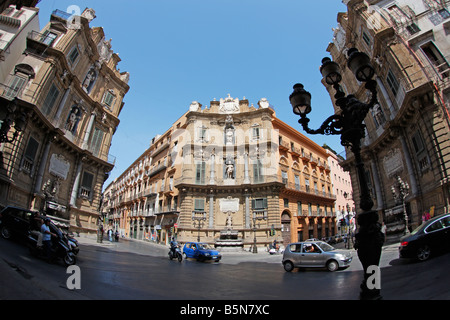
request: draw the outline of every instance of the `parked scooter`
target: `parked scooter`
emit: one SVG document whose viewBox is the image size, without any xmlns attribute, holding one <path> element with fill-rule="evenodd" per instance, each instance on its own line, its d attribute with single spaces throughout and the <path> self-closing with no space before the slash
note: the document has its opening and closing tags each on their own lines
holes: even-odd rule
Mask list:
<svg viewBox="0 0 450 320">
<path fill-rule="evenodd" d="M 171 241 L 170 245 L 170 249 L 168 255 L 169 255 L 169 259 L 171 260 L 175 258 L 180 262 L 182 261 L 182 253 L 180 248 L 177 242 L 175 241 Z"/>
<path fill-rule="evenodd" d="M 64 264 L 68 266 L 76 264 L 76 257 L 67 238 L 58 227 L 57 227 L 52 223 L 50 223 L 50 227 L 51 231 L 57 235 L 55 238 L 52 238 L 51 261 L 55 261 L 59 258 L 63 259 Z M 45 249 L 43 247 L 37 246 L 38 239 L 37 235 L 30 232 L 27 239 L 27 245 L 32 255 L 41 258 L 46 259 L 47 257 Z"/>
</svg>

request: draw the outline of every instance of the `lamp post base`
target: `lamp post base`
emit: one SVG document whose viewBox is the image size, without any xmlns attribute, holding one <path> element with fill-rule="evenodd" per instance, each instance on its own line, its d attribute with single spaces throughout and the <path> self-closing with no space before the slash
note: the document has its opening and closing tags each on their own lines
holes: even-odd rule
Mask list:
<svg viewBox="0 0 450 320">
<path fill-rule="evenodd" d="M 355 236 L 355 247 L 357 250 L 358 257 L 362 264 L 364 273 L 363 280 L 360 286 L 361 290 L 360 295 L 360 300 L 378 300 L 382 298 L 380 292 L 380 276 L 374 273 L 379 272 L 379 264 L 382 248 L 384 241 L 384 236 L 381 230 L 381 225 L 378 221 L 378 215 L 376 211 L 368 211 L 359 214 L 357 218 L 359 226 L 359 230 Z"/>
</svg>

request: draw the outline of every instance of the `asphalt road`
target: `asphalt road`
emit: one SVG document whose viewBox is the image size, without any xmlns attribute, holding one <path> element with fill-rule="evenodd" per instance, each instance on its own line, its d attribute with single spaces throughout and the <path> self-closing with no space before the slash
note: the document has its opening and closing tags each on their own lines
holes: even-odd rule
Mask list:
<svg viewBox="0 0 450 320">
<path fill-rule="evenodd" d="M 80 237 L 80 251 L 77 264 L 80 276 L 80 289 L 69 290 L 67 283 L 71 275 L 63 264 L 49 264 L 30 255 L 27 248 L 15 242 L 0 239 L 0 300 L 8 299 L 92 300 L 141 300 L 238 301 L 315 300 L 358 300 L 362 271 L 356 252 L 353 251 L 354 260 L 348 269 L 331 273 L 325 270 L 310 269 L 296 270 L 290 273 L 285 272 L 281 264 L 281 255 L 269 255 L 266 251 L 255 254 L 247 253 L 224 253 L 222 261 L 218 263 L 201 263 L 193 260 L 171 261 L 167 258 L 168 247 L 137 241 L 121 241 L 117 243 L 96 243 L 95 239 L 87 237 Z M 423 263 L 416 263 L 398 259 L 397 245 L 384 246 L 381 261 L 381 292 L 384 300 L 419 300 L 450 299 L 450 274 L 447 270 L 450 263 L 450 254 L 441 255 Z"/>
</svg>

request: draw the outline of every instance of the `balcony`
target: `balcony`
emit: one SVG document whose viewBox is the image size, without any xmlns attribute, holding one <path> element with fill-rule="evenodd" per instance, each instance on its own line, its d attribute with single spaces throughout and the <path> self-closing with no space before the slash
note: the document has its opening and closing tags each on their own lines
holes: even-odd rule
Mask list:
<svg viewBox="0 0 450 320">
<path fill-rule="evenodd" d="M 280 150 L 288 151 L 290 146 L 289 147 L 289 143 L 285 141 L 282 140 L 284 139 L 279 139 L 279 146 Z"/>
<path fill-rule="evenodd" d="M 318 196 L 330 199 L 336 199 L 336 196 L 328 192 L 320 191 L 317 189 L 313 189 L 309 186 L 305 185 L 301 185 L 296 183 L 288 182 L 283 179 L 281 183 L 285 184 L 285 188 L 289 191 L 300 192 Z"/>
<path fill-rule="evenodd" d="M 149 171 L 148 177 L 152 177 L 163 170 L 167 168 L 167 161 L 164 161 L 164 162 L 157 165 Z"/>
<path fill-rule="evenodd" d="M 53 11 L 51 16 L 51 20 L 55 20 L 54 19 L 66 21 L 71 17 L 74 16 L 71 14 L 57 9 Z"/>
<path fill-rule="evenodd" d="M 27 50 L 29 51 L 40 55 L 44 54 L 47 49 L 52 46 L 52 45 L 56 38 L 54 34 L 50 33 L 46 34 L 43 34 L 36 31 L 31 31 L 27 36 Z"/>
<path fill-rule="evenodd" d="M 294 155 L 299 157 L 301 154 L 301 149 L 297 148 L 293 146 L 291 146 L 291 153 Z"/>
</svg>

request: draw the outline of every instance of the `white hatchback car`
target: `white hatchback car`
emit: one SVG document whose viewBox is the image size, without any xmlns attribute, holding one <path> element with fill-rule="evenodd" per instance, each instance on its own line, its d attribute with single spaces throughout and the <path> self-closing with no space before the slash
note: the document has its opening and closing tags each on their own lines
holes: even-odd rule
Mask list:
<svg viewBox="0 0 450 320">
<path fill-rule="evenodd" d="M 346 250 L 338 250 L 325 242 L 321 241 L 308 241 L 304 242 L 292 243 L 288 245 L 284 252 L 282 261 L 285 271 L 289 272 L 298 267 L 325 267 L 330 271 L 335 271 L 341 268 L 347 268 L 350 264 L 352 260 L 352 255 L 350 251 Z"/>
</svg>

